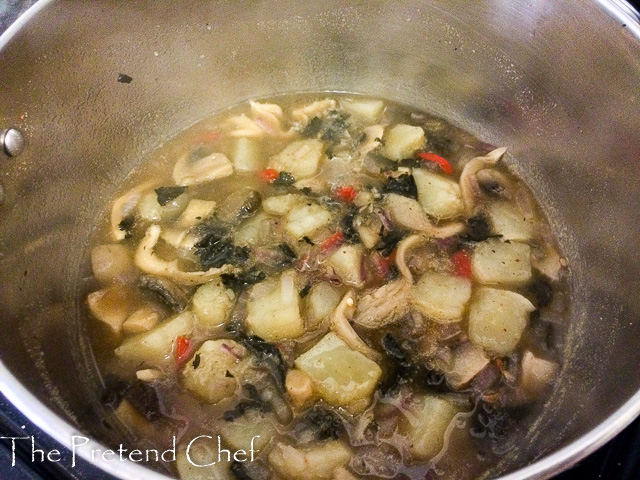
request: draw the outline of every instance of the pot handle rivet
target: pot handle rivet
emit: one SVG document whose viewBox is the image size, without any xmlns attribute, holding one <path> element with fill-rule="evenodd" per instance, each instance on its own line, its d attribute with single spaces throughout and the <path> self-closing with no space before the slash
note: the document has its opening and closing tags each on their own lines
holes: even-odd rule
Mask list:
<svg viewBox="0 0 640 480">
<path fill-rule="evenodd" d="M 14 128 L 10 128 L 0 133 L 0 145 L 6 154 L 11 157 L 15 157 L 21 154 L 25 147 L 25 139 L 23 134 L 18 129 Z"/>
</svg>

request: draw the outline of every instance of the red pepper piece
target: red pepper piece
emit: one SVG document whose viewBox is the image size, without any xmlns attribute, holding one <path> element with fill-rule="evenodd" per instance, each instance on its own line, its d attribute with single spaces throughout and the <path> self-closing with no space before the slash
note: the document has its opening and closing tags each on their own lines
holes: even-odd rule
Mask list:
<svg viewBox="0 0 640 480">
<path fill-rule="evenodd" d="M 377 252 L 373 252 L 371 255 L 371 260 L 374 266 L 375 272 L 380 279 L 383 280 L 386 278 L 389 273 L 391 268 L 395 261 L 396 253 L 395 249 L 386 257 L 381 255 Z"/>
<path fill-rule="evenodd" d="M 279 175 L 278 171 L 274 169 L 269 168 L 264 170 L 259 174 L 261 179 L 266 182 L 271 183 L 277 179 Z"/>
<path fill-rule="evenodd" d="M 338 231 L 322 243 L 321 247 L 321 251 L 324 253 L 330 252 L 334 250 L 344 243 L 344 236 L 342 231 Z"/>
<path fill-rule="evenodd" d="M 459 250 L 452 255 L 451 259 L 454 269 L 454 273 L 455 275 L 471 279 L 472 277 L 472 272 L 470 256 L 467 252 L 463 250 Z"/>
<path fill-rule="evenodd" d="M 220 136 L 220 132 L 215 130 L 207 132 L 205 132 L 199 135 L 195 139 L 197 143 L 210 143 L 216 141 Z"/>
<path fill-rule="evenodd" d="M 183 336 L 178 336 L 176 339 L 175 357 L 178 364 L 184 363 L 190 356 L 192 352 L 193 348 L 193 344 L 191 340 Z"/>
<path fill-rule="evenodd" d="M 418 154 L 418 157 L 425 160 L 436 163 L 440 166 L 444 173 L 449 175 L 453 174 L 453 168 L 451 164 L 447 160 L 440 156 L 436 154 L 423 152 Z"/>
<path fill-rule="evenodd" d="M 346 203 L 352 203 L 355 199 L 357 195 L 357 191 L 353 187 L 347 186 L 345 187 L 340 187 L 336 189 L 335 194 L 337 199 Z"/>
</svg>

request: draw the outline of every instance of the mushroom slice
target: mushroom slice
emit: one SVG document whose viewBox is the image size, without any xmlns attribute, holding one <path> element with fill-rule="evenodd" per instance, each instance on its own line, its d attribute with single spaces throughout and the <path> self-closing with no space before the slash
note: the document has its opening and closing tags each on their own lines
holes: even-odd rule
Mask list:
<svg viewBox="0 0 640 480">
<path fill-rule="evenodd" d="M 315 117 L 319 117 L 323 115 L 328 111 L 336 108 L 336 101 L 332 99 L 326 99 L 322 100 L 316 101 L 308 105 L 293 110 L 291 114 L 292 118 L 303 125 L 306 125 L 309 121 Z"/>
<path fill-rule="evenodd" d="M 398 243 L 395 263 L 401 275 L 407 280 L 409 284 L 413 284 L 413 276 L 407 264 L 407 254 L 410 249 L 426 241 L 429 238 L 423 234 L 416 234 L 408 237 Z"/>
<path fill-rule="evenodd" d="M 479 171 L 495 165 L 502 157 L 506 151 L 506 147 L 501 147 L 490 152 L 483 156 L 475 157 L 467 163 L 463 169 L 459 180 L 461 192 L 466 214 L 471 217 L 475 204 L 475 196 L 479 188 L 477 181 L 475 177 Z"/>
<path fill-rule="evenodd" d="M 146 273 L 153 275 L 170 278 L 177 283 L 187 285 L 197 285 L 205 283 L 215 278 L 222 273 L 231 273 L 236 270 L 230 265 L 225 265 L 219 268 L 212 268 L 206 271 L 197 271 L 189 272 L 181 270 L 178 264 L 178 260 L 168 261 L 162 260 L 154 254 L 154 249 L 157 243 L 161 233 L 161 227 L 157 225 L 151 225 L 147 230 L 144 237 L 140 243 L 135 255 L 135 262 L 136 266 Z"/>
<path fill-rule="evenodd" d="M 238 115 L 230 118 L 229 122 L 233 130 L 230 135 L 236 137 L 258 137 L 266 134 L 277 137 L 287 138 L 294 134 L 293 130 L 283 131 L 281 123 L 283 113 L 281 107 L 276 104 L 261 103 L 252 101 L 250 103 L 250 118 L 245 114 Z"/>
<path fill-rule="evenodd" d="M 357 307 L 353 320 L 357 324 L 367 328 L 381 328 L 396 321 L 408 312 L 410 304 L 411 283 L 404 277 L 384 285 L 371 293 L 362 297 Z"/>
<path fill-rule="evenodd" d="M 330 327 L 348 346 L 375 361 L 379 361 L 383 358 L 381 354 L 370 347 L 363 341 L 355 331 L 348 321 L 353 317 L 355 310 L 355 295 L 353 290 L 349 290 L 344 296 L 336 309 L 330 319 Z"/>
<path fill-rule="evenodd" d="M 122 227 L 124 219 L 134 214 L 135 208 L 142 197 L 143 193 L 152 188 L 156 184 L 153 182 L 145 182 L 131 189 L 114 201 L 111 213 L 111 233 L 114 240 L 119 241 L 126 239 L 126 228 Z"/>
<path fill-rule="evenodd" d="M 384 205 L 394 223 L 403 227 L 422 232 L 431 237 L 440 238 L 445 238 L 460 233 L 465 229 L 465 225 L 460 222 L 451 223 L 443 226 L 436 226 L 432 224 L 422 207 L 416 200 L 397 194 L 387 194 Z"/>
<path fill-rule="evenodd" d="M 168 279 L 152 275 L 142 275 L 137 282 L 140 289 L 147 291 L 153 294 L 172 310 L 177 313 L 182 312 L 186 307 L 188 303 L 188 299 L 186 294 L 183 289 Z"/>
<path fill-rule="evenodd" d="M 173 178 L 176 183 L 181 186 L 187 186 L 211 181 L 216 179 L 228 177 L 233 173 L 233 165 L 226 155 L 219 153 L 213 153 L 204 157 L 195 159 L 192 157 L 192 153 L 188 153 L 179 159 L 174 166 L 173 174 Z"/>
</svg>

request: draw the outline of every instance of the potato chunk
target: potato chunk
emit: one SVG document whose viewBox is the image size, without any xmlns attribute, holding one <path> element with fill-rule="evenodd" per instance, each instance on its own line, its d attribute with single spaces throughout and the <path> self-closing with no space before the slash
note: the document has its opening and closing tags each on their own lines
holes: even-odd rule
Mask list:
<svg viewBox="0 0 640 480">
<path fill-rule="evenodd" d="M 366 99 L 355 99 L 348 98 L 340 100 L 340 107 L 348 113 L 356 117 L 369 123 L 375 123 L 379 121 L 385 108 L 384 102 L 380 100 Z"/>
<path fill-rule="evenodd" d="M 208 327 L 218 327 L 224 324 L 233 305 L 235 298 L 233 291 L 225 287 L 220 279 L 215 279 L 199 287 L 194 294 L 192 298 L 193 311 L 196 315 L 199 324 Z"/>
<path fill-rule="evenodd" d="M 400 424 L 400 433 L 406 436 L 409 441 L 411 453 L 414 459 L 428 460 L 437 455 L 444 445 L 446 431 L 454 417 L 460 411 L 454 404 L 442 398 L 431 395 L 415 395 L 412 402 L 407 409 L 407 413 L 402 418 Z"/>
<path fill-rule="evenodd" d="M 222 438 L 227 445 L 235 451 L 242 450 L 248 453 L 253 446 L 254 451 L 254 456 L 257 456 L 260 450 L 267 446 L 271 439 L 277 432 L 272 420 L 267 416 L 254 409 L 249 409 L 244 415 L 229 422 L 223 422 L 219 429 Z"/>
<path fill-rule="evenodd" d="M 269 197 L 263 200 L 262 207 L 266 213 L 279 216 L 286 214 L 295 206 L 303 202 L 305 198 L 303 195 L 295 194 L 285 194 L 283 195 L 277 195 Z"/>
<path fill-rule="evenodd" d="M 132 296 L 130 290 L 126 287 L 117 283 L 116 285 L 89 294 L 87 298 L 87 304 L 92 315 L 99 320 L 109 326 L 114 333 L 119 334 L 122 330 L 122 326 L 125 321 L 135 306 L 132 302 Z"/>
<path fill-rule="evenodd" d="M 438 219 L 447 219 L 459 216 L 463 213 L 464 209 L 460 188 L 458 183 L 451 179 L 435 173 L 422 169 L 414 169 L 413 174 L 416 184 L 418 192 L 418 198 L 419 202 L 427 214 Z"/>
<path fill-rule="evenodd" d="M 116 348 L 115 353 L 117 356 L 125 360 L 135 362 L 143 362 L 147 364 L 160 364 L 165 362 L 170 358 L 176 338 L 179 336 L 189 336 L 193 330 L 194 318 L 192 312 L 183 312 L 183 313 L 167 320 L 148 332 L 141 333 L 126 339 L 120 347 Z"/>
<path fill-rule="evenodd" d="M 523 284 L 530 280 L 532 275 L 530 258 L 531 250 L 528 245 L 515 242 L 506 243 L 496 239 L 490 239 L 478 244 L 474 250 L 471 261 L 473 276 L 481 283 L 499 285 Z"/>
<path fill-rule="evenodd" d="M 268 280 L 255 285 L 251 290 L 247 306 L 247 313 L 246 324 L 251 332 L 268 341 L 275 341 L 290 338 L 296 338 L 304 333 L 304 323 L 300 313 L 298 291 L 295 285 L 295 272 L 287 271 L 275 282 Z"/>
<path fill-rule="evenodd" d="M 360 287 L 364 284 L 361 273 L 361 267 L 363 251 L 361 245 L 343 245 L 329 256 L 327 263 L 344 284 Z"/>
<path fill-rule="evenodd" d="M 475 293 L 470 306 L 468 331 L 469 337 L 473 343 L 491 352 L 503 355 L 510 353 L 517 345 L 523 332 L 528 324 L 529 314 L 536 309 L 531 302 L 523 296 L 517 293 L 505 290 L 483 287 Z"/>
<path fill-rule="evenodd" d="M 384 143 L 381 152 L 384 156 L 391 160 L 396 161 L 412 157 L 417 150 L 424 148 L 426 141 L 424 131 L 421 127 L 403 124 L 399 124 L 386 131 L 383 139 Z"/>
<path fill-rule="evenodd" d="M 334 333 L 328 333 L 314 346 L 295 360 L 295 366 L 310 377 L 315 389 L 321 397 L 331 405 L 347 407 L 355 402 L 368 403 L 382 373 L 381 368 L 374 362 L 359 352 L 352 349 L 340 338 Z"/>
<path fill-rule="evenodd" d="M 297 239 L 310 235 L 317 230 L 331 222 L 332 216 L 330 212 L 319 205 L 313 204 L 303 204 L 295 206 L 288 213 L 285 218 L 286 223 L 285 230 Z"/>
<path fill-rule="evenodd" d="M 234 143 L 231 161 L 235 170 L 240 172 L 257 171 L 261 170 L 263 167 L 263 161 L 260 154 L 260 146 L 257 140 L 253 138 L 239 137 Z"/>
<path fill-rule="evenodd" d="M 524 215 L 515 204 L 505 202 L 496 202 L 487 205 L 487 211 L 493 230 L 494 234 L 501 235 L 503 240 L 520 241 L 525 242 L 531 239 L 533 235 L 534 224 L 533 219 Z"/>
<path fill-rule="evenodd" d="M 193 441 L 193 443 L 181 446 L 176 453 L 176 460 L 175 465 L 178 471 L 180 480 L 237 480 L 230 470 L 230 463 L 226 454 L 222 455 L 218 461 L 219 450 L 218 439 L 199 438 L 196 440 L 190 437 L 189 442 Z"/>
<path fill-rule="evenodd" d="M 107 284 L 116 281 L 126 281 L 132 278 L 135 273 L 135 267 L 133 263 L 133 257 L 132 253 L 126 246 L 118 244 L 103 244 L 93 248 L 91 255 L 92 270 L 97 280 L 102 284 Z"/>
<path fill-rule="evenodd" d="M 222 339 L 224 340 L 209 340 L 203 343 L 195 353 L 193 358 L 199 357 L 199 361 L 195 362 L 191 359 L 185 363 L 182 373 L 182 379 L 184 386 L 198 397 L 209 403 L 215 403 L 234 394 L 237 387 L 237 381 L 234 374 L 240 362 L 247 356 L 247 351 L 243 346 L 232 340 Z M 228 371 L 232 376 L 227 375 Z"/>
<path fill-rule="evenodd" d="M 302 140 L 292 142 L 281 152 L 270 159 L 268 163 L 268 168 L 272 168 L 276 170 L 290 173 L 297 179 L 313 176 L 317 172 L 323 153 L 324 146 L 322 142 L 316 139 Z"/>
<path fill-rule="evenodd" d="M 339 467 L 347 465 L 351 457 L 351 450 L 343 443 L 339 441 L 329 441 L 323 444 L 306 447 L 295 448 L 286 444 L 278 443 L 269 454 L 268 459 L 270 464 L 279 475 L 290 480 L 326 480 L 331 479 L 334 470 Z"/>
<path fill-rule="evenodd" d="M 306 307 L 307 317 L 309 321 L 309 327 L 314 328 L 336 308 L 340 302 L 341 296 L 338 290 L 327 283 L 322 282 L 317 284 L 312 287 L 306 301 Z"/>
<path fill-rule="evenodd" d="M 426 272 L 412 288 L 411 294 L 414 305 L 426 316 L 440 323 L 445 323 L 461 321 L 467 304 L 471 296 L 471 281 L 462 277 L 442 273 Z"/>
</svg>

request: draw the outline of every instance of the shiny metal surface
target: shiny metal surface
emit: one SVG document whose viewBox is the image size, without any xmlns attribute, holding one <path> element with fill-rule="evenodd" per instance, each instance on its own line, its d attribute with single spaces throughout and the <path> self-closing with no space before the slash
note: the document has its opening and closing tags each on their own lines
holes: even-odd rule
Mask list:
<svg viewBox="0 0 640 480">
<path fill-rule="evenodd" d="M 0 163 L 0 180 L 7 194 L 0 211 L 0 317 L 5 335 L 0 336 L 0 390 L 50 434 L 67 445 L 73 432 L 86 432 L 105 443 L 119 443 L 124 433 L 106 430 L 101 421 L 107 414 L 99 403 L 98 375 L 78 317 L 83 305 L 76 292 L 86 246 L 95 220 L 127 173 L 159 143 L 211 113 L 248 98 L 294 91 L 354 91 L 384 97 L 424 108 L 456 122 L 491 143 L 509 146 L 508 163 L 532 185 L 554 224 L 572 268 L 572 315 L 560 382 L 534 429 L 522 433 L 519 443 L 487 476 L 507 479 L 546 478 L 597 448 L 640 412 L 640 350 L 635 339 L 640 338 L 638 202 L 640 150 L 640 28 L 627 4 L 616 1 L 445 0 L 281 2 L 199 1 L 168 2 L 103 0 L 94 2 L 41 2 L 0 38 L 0 90 L 3 96 L 0 129 L 16 126 L 26 135 L 27 147 L 17 161 Z M 123 478 L 142 478 L 141 466 L 104 463 L 100 466 Z M 131 83 L 117 82 L 120 73 L 132 77 Z"/>
<path fill-rule="evenodd" d="M 11 157 L 15 157 L 19 155 L 24 151 L 25 145 L 25 140 L 23 134 L 18 130 L 14 128 L 10 128 L 0 134 L 0 146 L 4 150 L 5 154 Z"/>
</svg>

